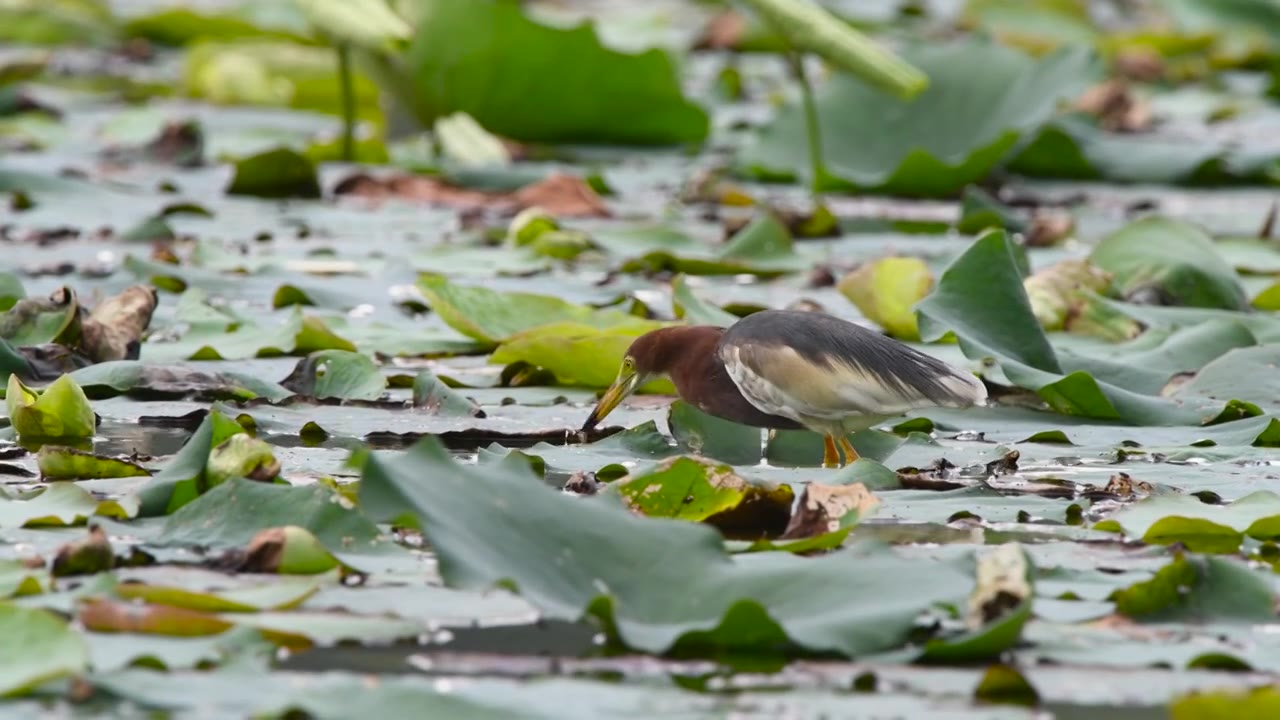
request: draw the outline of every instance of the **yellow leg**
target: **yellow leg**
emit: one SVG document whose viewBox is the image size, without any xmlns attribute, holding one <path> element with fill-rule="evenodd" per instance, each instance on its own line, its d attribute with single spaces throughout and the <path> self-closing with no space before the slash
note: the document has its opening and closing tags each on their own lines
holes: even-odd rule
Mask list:
<svg viewBox="0 0 1280 720">
<path fill-rule="evenodd" d="M 860 457 L 856 450 L 849 441 L 846 436 L 842 436 L 839 440 L 839 445 L 844 454 L 844 465 L 851 464 L 859 459 Z"/>
<path fill-rule="evenodd" d="M 840 463 L 840 458 L 834 438 L 827 434 L 824 438 L 824 467 L 831 468 L 838 467 Z"/>
</svg>

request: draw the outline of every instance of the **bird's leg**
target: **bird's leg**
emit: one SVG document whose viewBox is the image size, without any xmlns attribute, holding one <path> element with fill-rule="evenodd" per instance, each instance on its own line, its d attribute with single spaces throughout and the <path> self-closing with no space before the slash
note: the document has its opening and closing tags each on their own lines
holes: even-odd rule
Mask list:
<svg viewBox="0 0 1280 720">
<path fill-rule="evenodd" d="M 852 445 L 846 436 L 842 436 L 839 440 L 840 449 L 844 452 L 844 465 L 851 464 L 859 459 L 860 455 Z"/>
<path fill-rule="evenodd" d="M 831 468 L 838 467 L 840 463 L 840 458 L 834 438 L 829 434 L 824 436 L 824 460 L 823 465 L 827 468 Z"/>
</svg>

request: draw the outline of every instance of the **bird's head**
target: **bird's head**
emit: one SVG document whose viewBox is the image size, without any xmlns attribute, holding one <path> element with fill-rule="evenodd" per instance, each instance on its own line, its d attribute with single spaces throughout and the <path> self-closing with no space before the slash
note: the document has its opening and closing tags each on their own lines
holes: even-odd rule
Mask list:
<svg viewBox="0 0 1280 720">
<path fill-rule="evenodd" d="M 652 379 L 669 374 L 674 365 L 683 357 L 682 349 L 689 350 L 690 335 L 711 330 L 718 336 L 721 329 L 702 326 L 678 326 L 654 330 L 638 337 L 631 345 L 624 356 L 616 379 L 600 399 L 583 426 L 582 431 L 589 431 L 595 427 L 627 397 Z"/>
</svg>

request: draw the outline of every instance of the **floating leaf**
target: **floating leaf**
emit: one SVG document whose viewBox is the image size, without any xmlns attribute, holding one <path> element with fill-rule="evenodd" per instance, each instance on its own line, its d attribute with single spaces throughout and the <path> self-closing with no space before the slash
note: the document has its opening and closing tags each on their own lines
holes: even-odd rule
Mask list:
<svg viewBox="0 0 1280 720">
<path fill-rule="evenodd" d="M 609 484 L 607 492 L 617 492 L 631 509 L 647 516 L 703 522 L 718 528 L 728 537 L 755 538 L 781 535 L 790 515 L 794 493 L 788 485 L 770 486 L 749 482 L 734 474 L 730 467 L 687 457 L 677 457 L 662 462 L 650 471 L 631 475 Z"/>
<path fill-rule="evenodd" d="M 1197 424 L 1203 419 L 1200 411 L 1182 406 L 1158 395 L 1177 370 L 1162 362 L 1164 370 L 1152 360 L 1178 356 L 1144 347 L 1143 355 L 1090 357 L 1055 350 L 1039 325 L 1027 296 L 1008 237 L 1001 231 L 991 231 L 981 237 L 944 271 L 934 292 L 917 306 L 922 338 L 933 341 L 953 330 L 965 355 L 975 359 L 995 357 L 1010 382 L 1035 391 L 1054 409 L 1065 414 L 1154 425 Z M 1212 345 L 1198 338 L 1195 345 L 1212 355 L 1229 350 L 1243 328 L 1215 325 L 1191 333 L 1211 332 L 1216 336 Z M 1181 345 L 1188 337 L 1166 334 L 1165 342 Z"/>
<path fill-rule="evenodd" d="M 256 581 L 250 584 L 239 583 L 234 586 L 210 590 L 198 589 L 194 584 L 151 582 L 121 582 L 114 590 L 115 594 L 125 599 L 204 612 L 253 612 L 265 610 L 285 610 L 297 608 L 320 589 L 319 582 L 309 579 L 281 579 L 268 582 Z M 174 574 L 175 579 L 182 581 L 183 573 Z"/>
<path fill-rule="evenodd" d="M 1261 687 L 1250 690 L 1225 690 L 1200 692 L 1183 696 L 1174 701 L 1169 708 L 1169 720 L 1222 720 L 1241 717 L 1272 717 L 1280 713 L 1280 692 L 1272 687 Z"/>
<path fill-rule="evenodd" d="M 1256 491 L 1225 505 L 1212 505 L 1204 503 L 1194 496 L 1182 495 L 1162 495 L 1149 497 L 1119 510 L 1113 515 L 1095 526 L 1100 529 L 1117 530 L 1151 544 L 1181 543 L 1191 550 L 1201 552 L 1227 553 L 1236 551 L 1245 536 L 1263 540 L 1280 539 L 1280 496 L 1270 491 Z"/>
<path fill-rule="evenodd" d="M 976 586 L 970 596 L 966 621 L 970 631 L 957 637 L 941 638 L 928 641 L 921 656 L 925 661 L 960 662 L 996 658 L 1017 644 L 1024 626 L 1031 619 L 1033 610 L 1033 590 L 1030 582 L 1031 570 L 1025 551 L 1018 543 L 1005 543 L 979 557 Z"/>
<path fill-rule="evenodd" d="M 1273 344 L 1267 344 L 1230 350 L 1205 364 L 1190 381 L 1178 387 L 1172 396 L 1184 398 L 1201 398 L 1225 403 L 1234 400 L 1249 403 L 1268 410 L 1280 410 L 1280 378 L 1275 377 L 1274 370 L 1280 362 L 1280 348 Z"/>
<path fill-rule="evenodd" d="M 193 500 L 210 487 L 206 472 L 212 450 L 234 435 L 246 432 L 239 424 L 212 409 L 176 455 L 137 493 L 140 503 L 139 514 L 143 516 L 167 515 Z"/>
<path fill-rule="evenodd" d="M 299 34 L 291 33 L 287 23 L 273 24 L 262 23 L 262 17 L 249 18 L 240 13 L 230 12 L 205 12 L 185 7 L 176 6 L 160 8 L 153 12 L 131 16 L 124 25 L 123 32 L 129 37 L 143 38 L 156 44 L 174 47 L 181 47 L 202 39 L 223 41 L 258 38 L 278 38 L 300 42 L 305 39 Z"/>
<path fill-rule="evenodd" d="M 693 275 L 725 275 L 752 274 L 764 277 L 805 270 L 811 263 L 796 252 L 790 230 L 772 213 L 762 213 L 738 231 L 723 245 L 711 246 L 667 225 L 654 225 L 617 229 L 601 229 L 592 234 L 592 242 L 612 255 L 626 258 L 621 267 L 621 271 L 651 273 L 665 270 Z"/>
<path fill-rule="evenodd" d="M 458 332 L 482 342 L 496 345 L 522 331 L 556 322 L 573 322 L 601 328 L 641 322 L 640 318 L 615 310 L 600 310 L 571 303 L 556 297 L 522 292 L 498 292 L 484 287 L 457 285 L 440 276 L 426 276 L 418 283 L 433 311 Z"/>
<path fill-rule="evenodd" d="M 888 98 L 853 77 L 836 75 L 818 92 L 816 100 L 828 184 L 908 195 L 948 195 L 984 178 L 1011 152 L 1020 138 L 1034 131 L 1052 116 L 1058 101 L 1070 97 L 1089 84 L 1093 61 L 1088 50 L 1070 47 L 1038 60 L 987 41 L 971 41 L 915 47 L 905 51 L 902 56 L 929 75 L 929 87 L 913 102 Z M 757 175 L 807 178 L 806 126 L 800 106 L 789 105 L 738 158 L 739 165 Z"/>
<path fill-rule="evenodd" d="M 76 575 L 90 575 L 112 569 L 116 561 L 109 538 L 99 525 L 89 528 L 88 537 L 65 544 L 59 548 L 52 564 L 51 571 L 54 577 L 62 577 Z"/>
<path fill-rule="evenodd" d="M 31 495 L 15 497 L 0 490 L 0 528 L 7 528 L 78 525 L 95 515 L 119 518 L 133 517 L 137 512 L 134 503 L 128 499 L 114 500 L 99 500 L 87 491 L 73 483 L 54 483 Z"/>
<path fill-rule="evenodd" d="M 1249 303 L 1234 270 L 1217 251 L 1210 237 L 1194 226 L 1182 221 L 1156 216 L 1141 219 L 1102 239 L 1090 253 L 1090 262 L 1113 276 L 1114 290 L 1126 297 L 1142 296 L 1158 300 L 1160 304 L 1238 310 L 1247 310 Z"/>
<path fill-rule="evenodd" d="M 280 472 L 280 462 L 275 458 L 272 446 L 264 441 L 244 433 L 237 433 L 229 436 L 210 451 L 203 478 L 209 487 L 215 486 L 231 478 L 245 478 L 262 482 L 273 481 Z"/>
<path fill-rule="evenodd" d="M 181 87 L 190 95 L 225 105 L 250 105 L 300 108 L 338 115 L 342 112 L 342 98 L 337 63 L 332 49 L 288 41 L 251 38 L 232 42 L 204 41 L 194 44 L 185 51 Z M 259 183 L 258 178 L 297 182 L 294 191 L 319 194 L 314 175 L 305 172 L 311 161 L 299 162 L 304 156 L 292 152 L 302 150 L 309 138 L 301 132 L 284 133 L 284 137 L 277 131 L 247 145 L 247 151 L 273 153 L 283 138 L 294 151 L 280 156 L 294 172 L 284 177 L 272 167 L 255 168 L 252 190 L 270 193 L 279 193 L 282 186 L 274 182 Z M 352 76 L 357 116 L 363 120 L 381 120 L 377 86 L 360 72 Z"/>
<path fill-rule="evenodd" d="M 689 286 L 688 279 L 683 273 L 673 278 L 671 283 L 672 289 L 673 312 L 675 316 L 693 324 L 706 324 L 727 327 L 735 323 L 739 318 L 699 298 Z"/>
<path fill-rule="evenodd" d="M 1267 182 L 1280 153 L 1267 145 L 1241 144 L 1232 140 L 1233 133 L 1204 133 L 1202 137 L 1189 137 L 1181 130 L 1134 133 L 1107 132 L 1090 119 L 1068 115 L 1050 123 L 1008 163 L 1009 170 L 1034 177 L 1068 178 L 1078 180 L 1108 180 L 1121 183 L 1224 184 L 1242 181 Z"/>
<path fill-rule="evenodd" d="M 269 528 L 258 533 L 246 548 L 246 557 L 239 569 L 243 572 L 310 575 L 326 572 L 338 566 L 338 562 L 320 542 L 317 538 L 304 528 L 291 525 L 279 528 Z"/>
<path fill-rule="evenodd" d="M 622 316 L 616 325 L 603 328 L 578 322 L 554 322 L 516 333 L 503 342 L 490 356 L 490 362 L 499 363 L 525 362 L 552 372 L 559 383 L 600 389 L 608 387 L 614 380 L 627 350 L 639 335 L 670 324 L 645 320 L 631 316 Z M 645 392 L 673 393 L 674 389 L 667 379 L 654 379 L 640 389 Z"/>
<path fill-rule="evenodd" d="M 25 297 L 26 292 L 20 280 L 15 274 L 7 272 L 0 272 L 0 311 L 9 311 L 17 302 Z"/>
<path fill-rule="evenodd" d="M 170 515 L 154 542 L 161 546 L 200 546 L 225 550 L 239 550 L 250 545 L 262 530 L 293 525 L 309 530 L 325 548 L 342 562 L 358 569 L 372 564 L 376 567 L 381 558 L 398 558 L 404 552 L 390 540 L 382 537 L 377 528 L 361 513 L 343 506 L 338 496 L 331 489 L 318 485 L 295 487 L 255 482 L 232 478 Z"/>
<path fill-rule="evenodd" d="M 680 446 L 695 454 L 736 465 L 750 465 L 758 463 L 762 455 L 761 429 L 740 424 L 705 413 L 683 400 L 675 400 L 668 409 L 667 421 L 672 435 Z"/>
<path fill-rule="evenodd" d="M 933 284 L 933 277 L 927 265 L 919 258 L 891 257 L 864 264 L 840 280 L 838 288 L 862 313 L 865 317 L 883 327 L 890 335 L 903 340 L 919 340 L 914 305 L 928 294 Z"/>
<path fill-rule="evenodd" d="M 399 458 L 373 454 L 363 464 L 360 503 L 377 517 L 401 516 L 408 508 L 416 517 L 440 559 L 441 572 L 450 586 L 479 589 L 509 583 L 550 617 L 577 618 L 586 613 L 601 614 L 625 645 L 654 652 L 668 649 L 682 638 L 693 647 L 770 647 L 787 637 L 804 647 L 855 655 L 904 645 L 919 612 L 939 602 L 957 603 L 973 581 L 954 566 L 920 558 L 905 564 L 888 554 L 839 552 L 816 558 L 799 558 L 787 553 L 752 553 L 750 563 L 728 559 L 717 531 L 699 524 L 635 516 L 610 499 L 567 497 L 511 464 L 480 469 L 456 464 L 436 441 L 425 440 Z M 695 608 L 680 598 L 702 598 Z M 429 472 L 432 483 L 419 481 Z"/>
<path fill-rule="evenodd" d="M 435 414 L 460 417 L 485 417 L 484 413 L 477 404 L 451 388 L 429 370 L 424 369 L 418 372 L 413 381 L 413 406 Z"/>
<path fill-rule="evenodd" d="M 376 400 L 382 397 L 386 389 L 386 381 L 372 360 L 363 354 L 342 350 L 322 350 L 310 354 L 300 361 L 288 378 L 281 382 L 283 386 L 302 396 L 320 399 L 331 398 L 347 400 Z"/>
<path fill-rule="evenodd" d="M 105 456 L 72 448 L 44 444 L 37 453 L 37 463 L 43 480 L 65 480 L 119 478 L 147 476 L 151 473 L 137 463 L 119 458 Z"/>
<path fill-rule="evenodd" d="M 5 638 L 6 651 L 0 655 L 0 696 L 19 695 L 48 681 L 82 672 L 86 669 L 89 661 L 89 654 L 83 637 L 52 613 L 42 609 L 22 607 L 8 602 L 0 602 L 0 637 Z"/>
<path fill-rule="evenodd" d="M 463 111 L 439 118 L 435 122 L 434 131 L 444 155 L 460 167 L 467 168 L 499 167 L 512 164 L 511 154 L 499 138 L 489 133 L 470 116 Z"/>
<path fill-rule="evenodd" d="M 80 306 L 74 291 L 64 286 L 47 297 L 21 298 L 0 317 L 0 337 L 17 347 L 29 346 L 55 342 L 68 345 L 78 340 L 80 331 Z"/>
<path fill-rule="evenodd" d="M 590 23 L 569 29 L 552 28 L 527 19 L 520 4 L 503 0 L 480 0 L 465 3 L 433 2 L 422 7 L 417 19 L 417 32 L 403 60 L 409 74 L 392 86 L 424 126 L 438 118 L 462 110 L 491 132 L 516 140 L 546 142 L 599 142 L 623 144 L 669 144 L 701 141 L 709 129 L 705 112 L 682 96 L 672 60 L 664 51 L 653 49 L 637 54 L 616 52 L 603 47 Z"/>
<path fill-rule="evenodd" d="M 291 149 L 279 148 L 241 159 L 235 163 L 234 175 L 226 191 L 230 195 L 246 195 L 267 198 L 320 198 L 321 192 L 316 168 L 311 160 Z"/>
<path fill-rule="evenodd" d="M 21 383 L 16 375 L 10 375 L 6 395 L 6 403 L 10 421 L 20 437 L 36 440 L 75 440 L 93 437 L 96 427 L 96 418 L 89 401 L 80 387 L 70 375 L 62 375 L 38 394 Z"/>
<path fill-rule="evenodd" d="M 1274 618 L 1275 594 L 1269 581 L 1262 575 L 1244 565 L 1226 558 L 1192 556 L 1179 552 L 1171 563 L 1158 570 L 1152 578 L 1115 592 L 1112 597 L 1118 612 L 1140 620 L 1156 622 L 1267 622 Z"/>
</svg>

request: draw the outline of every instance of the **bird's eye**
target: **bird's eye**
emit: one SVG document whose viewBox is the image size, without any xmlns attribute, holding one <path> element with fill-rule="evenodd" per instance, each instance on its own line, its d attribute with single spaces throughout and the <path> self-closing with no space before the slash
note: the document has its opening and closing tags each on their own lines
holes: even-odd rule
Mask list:
<svg viewBox="0 0 1280 720">
<path fill-rule="evenodd" d="M 633 358 L 628 356 L 624 358 L 622 365 L 624 371 L 633 371 L 635 366 Z"/>
</svg>

